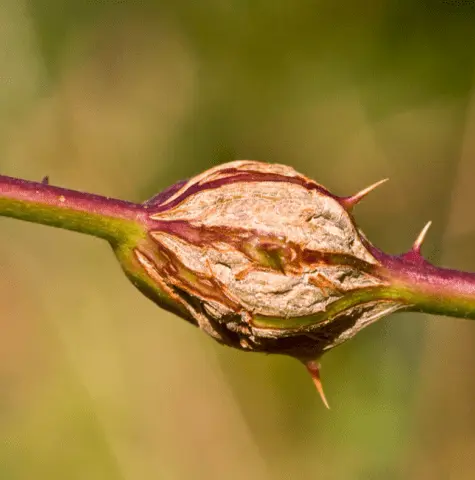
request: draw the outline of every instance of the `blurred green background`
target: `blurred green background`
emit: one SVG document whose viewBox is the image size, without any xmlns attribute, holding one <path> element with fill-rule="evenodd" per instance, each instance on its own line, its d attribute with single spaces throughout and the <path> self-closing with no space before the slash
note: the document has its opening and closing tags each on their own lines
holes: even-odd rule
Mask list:
<svg viewBox="0 0 475 480">
<path fill-rule="evenodd" d="M 172 183 L 218 163 L 236 159 L 253 159 L 290 164 L 340 195 L 352 193 L 386 176 L 392 180 L 370 196 L 356 211 L 357 220 L 372 242 L 392 254 L 407 250 L 427 220 L 435 221 L 423 251 L 431 261 L 458 269 L 475 270 L 475 222 L 473 198 L 475 171 L 475 3 L 471 1 L 350 0 L 339 2 L 311 0 L 141 0 L 1 0 L 0 7 L 0 168 L 2 174 L 38 180 L 48 173 L 53 184 L 140 202 Z M 90 237 L 0 218 L 0 480 L 299 479 L 473 479 L 475 468 L 475 326 L 473 322 L 402 313 L 381 321 L 323 359 L 324 385 L 333 410 L 325 411 L 303 367 L 291 359 L 243 353 L 219 346 L 183 321 L 158 309 L 127 282 L 107 245 Z"/>
</svg>

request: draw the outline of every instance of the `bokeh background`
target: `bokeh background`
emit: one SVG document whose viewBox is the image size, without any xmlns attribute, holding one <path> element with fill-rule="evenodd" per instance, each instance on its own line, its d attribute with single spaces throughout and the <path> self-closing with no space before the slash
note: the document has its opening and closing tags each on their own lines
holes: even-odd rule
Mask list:
<svg viewBox="0 0 475 480">
<path fill-rule="evenodd" d="M 223 161 L 253 159 L 290 164 L 339 194 L 350 194 L 384 177 L 392 180 L 373 194 L 355 211 L 359 224 L 374 243 L 392 254 L 408 249 L 427 219 L 435 221 L 423 251 L 431 261 L 458 269 L 475 270 L 475 222 L 473 193 L 475 173 L 475 3 L 471 1 L 353 0 L 339 2 L 311 0 L 122 0 L 1 0 L 0 5 L 0 170 L 2 174 L 38 180 L 48 173 L 53 184 L 140 202 L 173 183 Z M 291 359 L 243 353 L 219 346 L 183 321 L 157 308 L 128 283 L 106 244 L 89 237 L 0 218 L 0 478 L 6 480 L 303 479 L 473 479 L 475 467 L 475 322 L 400 313 L 377 323 L 323 358 L 324 384 L 332 409 L 326 412 L 302 366 Z"/>
</svg>

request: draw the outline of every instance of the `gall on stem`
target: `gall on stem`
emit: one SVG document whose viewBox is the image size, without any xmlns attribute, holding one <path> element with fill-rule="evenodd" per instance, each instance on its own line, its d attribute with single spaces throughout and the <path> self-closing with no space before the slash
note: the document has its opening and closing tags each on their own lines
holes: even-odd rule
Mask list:
<svg viewBox="0 0 475 480">
<path fill-rule="evenodd" d="M 324 403 L 328 407 L 321 383 L 319 360 L 324 353 L 350 339 L 365 327 L 394 312 L 408 310 L 475 319 L 475 274 L 435 267 L 422 257 L 421 248 L 430 224 L 426 225 L 409 251 L 395 256 L 386 254 L 372 244 L 357 226 L 352 211 L 363 198 L 386 180 L 378 182 L 352 196 L 342 197 L 332 194 L 326 188 L 288 166 L 252 161 L 236 161 L 214 167 L 190 179 L 173 185 L 144 203 L 138 204 L 65 189 L 50 185 L 47 177 L 38 183 L 0 176 L 0 215 L 90 234 L 108 241 L 127 276 L 138 289 L 157 304 L 196 326 L 220 343 L 245 351 L 288 355 L 304 363 Z"/>
</svg>

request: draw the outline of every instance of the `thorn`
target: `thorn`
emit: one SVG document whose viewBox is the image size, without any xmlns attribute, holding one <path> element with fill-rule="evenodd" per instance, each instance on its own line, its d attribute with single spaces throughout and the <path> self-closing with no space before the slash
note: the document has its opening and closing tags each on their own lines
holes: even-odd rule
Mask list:
<svg viewBox="0 0 475 480">
<path fill-rule="evenodd" d="M 312 378 L 314 384 L 326 408 L 331 409 L 325 395 L 322 384 L 320 374 L 320 366 L 318 362 L 314 361 L 308 361 L 304 362 L 306 367 Z"/>
<path fill-rule="evenodd" d="M 365 197 L 371 192 L 381 185 L 388 181 L 390 179 L 388 178 L 379 181 L 375 183 L 355 194 L 351 196 L 347 197 L 340 197 L 339 200 L 340 204 L 347 210 L 350 211 Z"/>
<path fill-rule="evenodd" d="M 428 231 L 433 221 L 429 221 L 424 227 L 417 238 L 413 245 L 412 250 L 415 253 L 419 254 L 421 250 L 422 245 L 424 241 Z"/>
<path fill-rule="evenodd" d="M 49 185 L 49 177 L 47 174 L 46 177 L 45 175 L 41 181 L 42 184 L 45 185 Z"/>
</svg>

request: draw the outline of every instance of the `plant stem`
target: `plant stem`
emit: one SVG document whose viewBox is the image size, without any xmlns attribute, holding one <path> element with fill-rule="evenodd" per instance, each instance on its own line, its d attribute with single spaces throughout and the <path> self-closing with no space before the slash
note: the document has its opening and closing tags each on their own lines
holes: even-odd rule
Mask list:
<svg viewBox="0 0 475 480">
<path fill-rule="evenodd" d="M 136 266 L 130 255 L 131 250 L 139 244 L 144 245 L 148 229 L 166 228 L 158 222 L 151 220 L 147 214 L 147 206 L 106 197 L 52 186 L 42 182 L 33 182 L 0 175 L 0 215 L 27 221 L 88 234 L 107 240 L 114 248 L 127 274 L 136 275 Z M 412 252 L 399 256 L 390 256 L 372 246 L 373 253 L 378 259 L 381 265 L 376 268 L 374 273 L 387 281 L 388 286 L 376 289 L 368 288 L 347 296 L 339 302 L 362 303 L 376 300 L 377 298 L 400 301 L 410 309 L 423 312 L 449 316 L 475 319 L 475 274 L 436 267 L 426 261 L 417 253 Z M 128 265 L 132 261 L 135 265 Z"/>
<path fill-rule="evenodd" d="M 420 257 L 415 258 L 411 255 L 404 255 L 395 257 L 384 254 L 383 269 L 379 272 L 390 281 L 390 297 L 402 300 L 414 311 L 461 318 L 475 319 L 475 273 L 471 273 L 434 266 Z"/>
<path fill-rule="evenodd" d="M 128 242 L 145 235 L 144 228 L 139 221 L 143 215 L 143 207 L 138 204 L 57 187 L 42 183 L 23 180 L 0 175 L 0 215 L 36 223 L 79 232 L 105 239 L 114 246 L 122 242 Z"/>
</svg>

